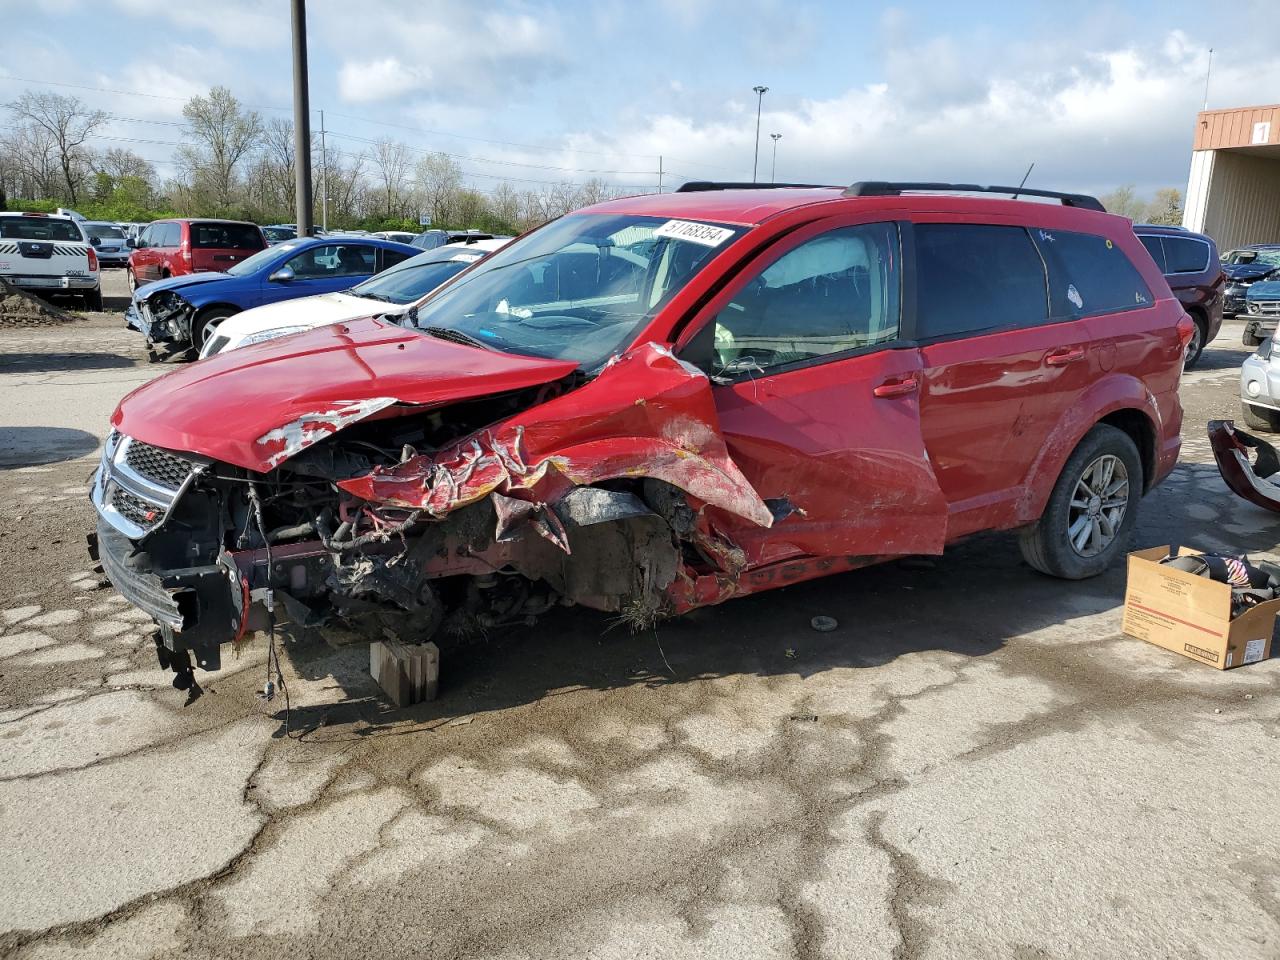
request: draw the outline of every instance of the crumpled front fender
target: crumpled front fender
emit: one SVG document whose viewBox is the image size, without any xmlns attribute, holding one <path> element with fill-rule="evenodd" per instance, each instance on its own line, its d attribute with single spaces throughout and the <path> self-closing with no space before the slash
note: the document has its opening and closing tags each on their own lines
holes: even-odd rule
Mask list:
<svg viewBox="0 0 1280 960">
<path fill-rule="evenodd" d="M 538 503 L 554 503 L 574 488 L 613 479 L 647 477 L 667 481 L 698 500 L 767 528 L 773 521 L 770 510 L 731 459 L 720 432 L 710 381 L 702 371 L 676 358 L 668 348 L 647 342 L 612 360 L 593 382 L 464 438 L 435 453 L 415 456 L 397 465 L 338 483 L 344 490 L 366 500 L 428 512 L 437 518 L 494 493 Z"/>
</svg>

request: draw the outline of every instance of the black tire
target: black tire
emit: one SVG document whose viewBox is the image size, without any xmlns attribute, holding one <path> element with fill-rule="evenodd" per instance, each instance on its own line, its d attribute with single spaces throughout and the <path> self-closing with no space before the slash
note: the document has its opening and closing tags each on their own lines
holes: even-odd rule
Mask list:
<svg viewBox="0 0 1280 960">
<path fill-rule="evenodd" d="M 103 308 L 102 295 L 100 289 L 87 292 L 83 295 L 86 310 L 93 312 L 101 312 Z"/>
<path fill-rule="evenodd" d="M 211 307 L 200 313 L 195 319 L 192 330 L 192 350 L 197 358 L 206 341 L 221 322 L 240 311 L 230 307 Z"/>
<path fill-rule="evenodd" d="M 1198 362 L 1207 342 L 1207 328 L 1203 319 L 1193 314 L 1189 314 L 1195 325 L 1196 331 L 1188 347 L 1183 369 L 1192 369 Z"/>
<path fill-rule="evenodd" d="M 129 290 L 132 295 L 136 291 L 138 286 L 139 285 L 135 274 L 131 267 L 126 267 L 126 277 Z"/>
<path fill-rule="evenodd" d="M 1263 340 L 1247 329 L 1242 335 L 1242 344 L 1248 347 L 1258 347 L 1263 341 Z"/>
<path fill-rule="evenodd" d="M 1280 412 L 1242 402 L 1241 406 L 1244 420 L 1249 427 L 1256 430 L 1268 432 L 1280 432 Z"/>
<path fill-rule="evenodd" d="M 1019 546 L 1027 563 L 1040 572 L 1064 579 L 1079 580 L 1099 575 L 1127 552 L 1144 486 L 1142 462 L 1134 442 L 1122 431 L 1107 424 L 1097 424 L 1089 431 L 1066 462 L 1039 521 L 1022 532 Z M 1109 541 L 1092 555 L 1084 555 L 1073 543 L 1068 531 L 1072 524 L 1072 509 L 1079 514 L 1082 508 L 1073 507 L 1073 498 L 1080 484 L 1087 483 L 1089 474 L 1097 463 L 1108 457 L 1118 460 L 1125 469 L 1128 483 L 1127 502 Z M 1091 526 L 1098 528 L 1100 541 L 1104 534 L 1107 521 L 1099 516 L 1100 523 L 1087 523 L 1082 532 L 1088 531 Z M 1092 514 L 1092 509 L 1084 509 L 1085 520 Z M 1094 546 L 1091 540 L 1086 546 L 1086 551 Z"/>
</svg>

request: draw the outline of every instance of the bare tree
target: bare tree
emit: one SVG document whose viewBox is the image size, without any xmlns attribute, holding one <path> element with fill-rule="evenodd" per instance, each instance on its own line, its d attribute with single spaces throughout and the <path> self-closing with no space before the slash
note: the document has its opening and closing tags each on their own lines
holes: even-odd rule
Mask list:
<svg viewBox="0 0 1280 960">
<path fill-rule="evenodd" d="M 113 147 L 93 157 L 92 162 L 95 171 L 107 174 L 114 182 L 127 177 L 134 177 L 155 184 L 156 172 L 152 163 L 130 150 Z"/>
<path fill-rule="evenodd" d="M 432 223 L 442 226 L 450 222 L 455 215 L 456 197 L 462 186 L 462 171 L 460 165 L 444 153 L 433 153 L 422 158 L 415 169 L 424 211 L 431 215 Z"/>
<path fill-rule="evenodd" d="M 516 190 L 508 183 L 502 181 L 489 195 L 488 200 L 489 214 L 499 229 L 504 230 L 516 229 L 520 219 L 520 197 Z"/>
<path fill-rule="evenodd" d="M 78 201 L 78 184 L 88 168 L 89 150 L 83 145 L 108 118 L 104 111 L 88 108 L 79 98 L 48 92 L 24 91 L 17 100 L 7 105 L 19 127 L 26 126 L 42 131 L 51 139 L 56 150 L 68 201 L 73 205 Z"/>
<path fill-rule="evenodd" d="M 1146 202 L 1137 197 L 1132 184 L 1121 186 L 1100 198 L 1107 211 L 1137 221 L 1141 221 L 1145 215 L 1147 207 Z"/>
<path fill-rule="evenodd" d="M 1157 190 L 1154 199 L 1148 208 L 1146 215 L 1147 222 L 1166 225 L 1181 225 L 1183 218 L 1183 197 L 1181 191 L 1176 188 L 1169 187 Z"/>
<path fill-rule="evenodd" d="M 244 109 L 228 88 L 218 86 L 211 89 L 207 97 L 193 97 L 182 109 L 198 145 L 180 147 L 178 153 L 179 160 L 191 176 L 198 195 L 202 186 L 207 188 L 217 206 L 225 208 L 232 204 L 238 164 L 260 143 L 263 133 L 262 119 L 256 111 Z"/>
<path fill-rule="evenodd" d="M 384 201 L 384 212 L 387 217 L 405 214 L 405 197 L 410 167 L 409 149 L 401 142 L 388 138 L 382 138 L 375 143 L 371 151 L 371 159 L 376 169 Z"/>
</svg>

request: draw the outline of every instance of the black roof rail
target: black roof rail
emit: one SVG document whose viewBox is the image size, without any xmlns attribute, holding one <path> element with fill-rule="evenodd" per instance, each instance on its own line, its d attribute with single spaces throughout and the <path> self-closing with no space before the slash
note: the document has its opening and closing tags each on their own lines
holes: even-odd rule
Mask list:
<svg viewBox="0 0 1280 960">
<path fill-rule="evenodd" d="M 1005 194 L 1015 197 L 1022 195 L 1060 200 L 1062 205 L 1105 212 L 1105 207 L 1097 198 L 1089 195 L 1060 192 L 1022 187 L 934 182 L 898 182 L 866 181 L 854 183 L 845 190 L 843 196 L 850 197 L 894 196 L 907 192 L 942 193 L 958 192 L 963 193 L 984 193 Z"/>
<path fill-rule="evenodd" d="M 703 192 L 725 190 L 750 189 L 798 188 L 833 188 L 828 184 L 790 183 L 727 182 L 709 181 L 687 181 L 676 189 L 675 193 Z"/>
</svg>

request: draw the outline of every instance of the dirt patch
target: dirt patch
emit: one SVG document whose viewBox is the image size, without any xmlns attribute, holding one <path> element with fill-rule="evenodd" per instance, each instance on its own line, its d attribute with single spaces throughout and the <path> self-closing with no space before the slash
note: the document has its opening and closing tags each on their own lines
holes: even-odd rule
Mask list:
<svg viewBox="0 0 1280 960">
<path fill-rule="evenodd" d="M 61 324 L 81 320 L 76 314 L 70 313 L 48 303 L 35 296 L 19 290 L 0 280 L 0 327 Z"/>
</svg>

